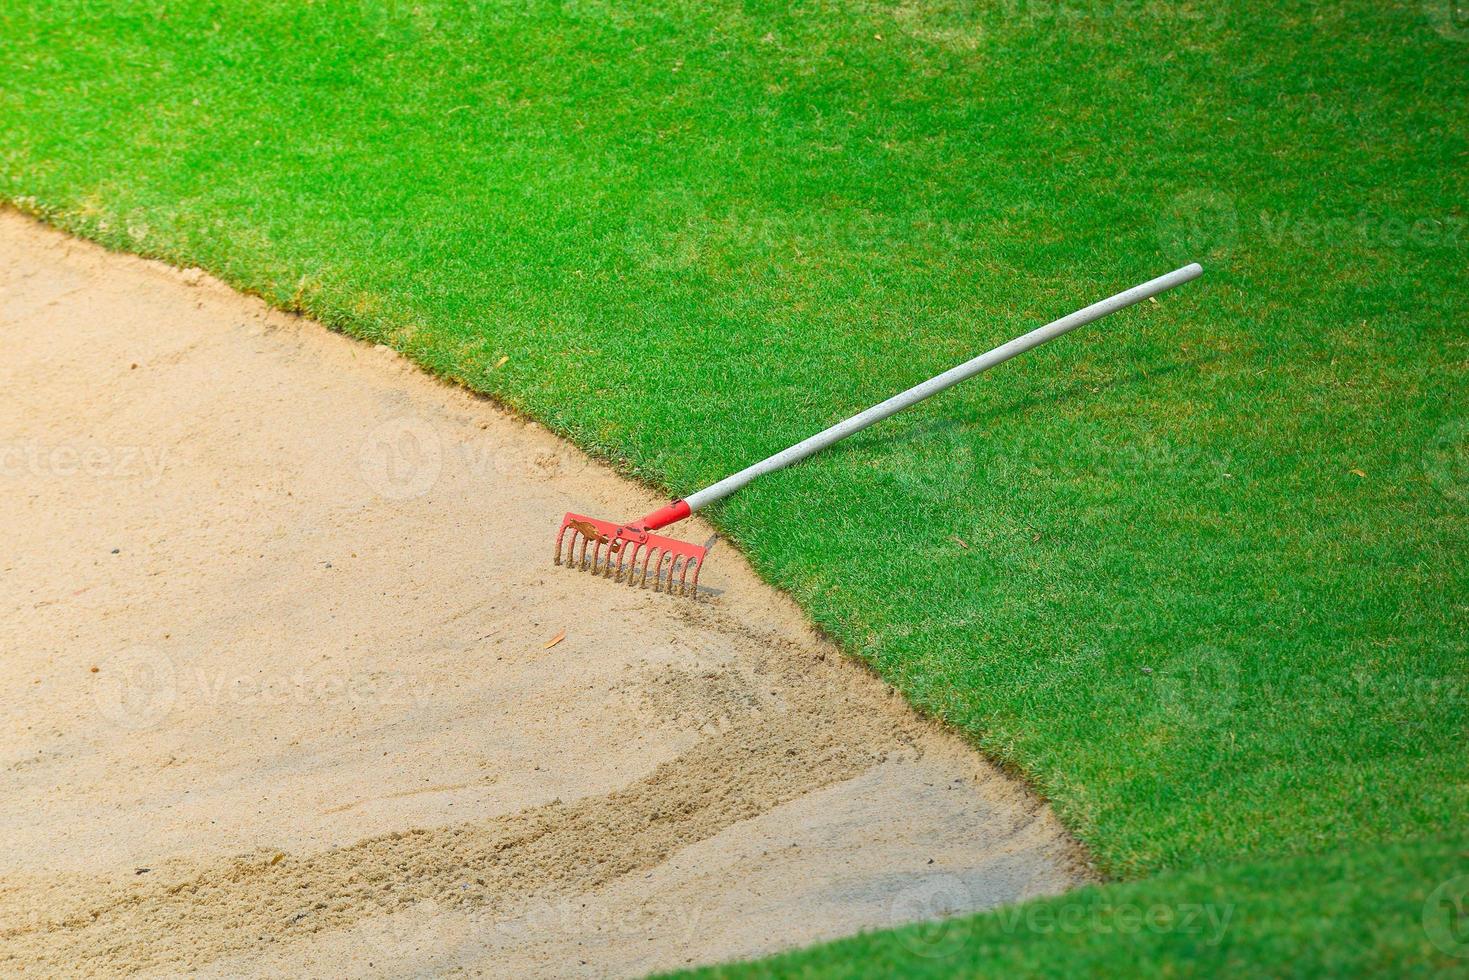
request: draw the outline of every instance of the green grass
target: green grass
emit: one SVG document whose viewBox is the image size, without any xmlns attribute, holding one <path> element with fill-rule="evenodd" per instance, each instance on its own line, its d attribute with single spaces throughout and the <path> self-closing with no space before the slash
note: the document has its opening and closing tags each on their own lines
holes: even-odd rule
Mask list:
<svg viewBox="0 0 1469 980">
<path fill-rule="evenodd" d="M 503 400 L 669 493 L 686 493 L 1022 330 L 1197 257 L 1206 279 L 1042 349 L 732 498 L 710 515 L 815 621 L 912 699 L 1034 782 L 1112 878 L 1231 882 L 1238 866 L 1263 893 L 1268 870 L 1465 834 L 1469 716 L 1469 428 L 1465 93 L 1469 40 L 1428 3 L 1258 4 L 664 3 L 139 3 L 91 1 L 0 6 L 0 196 L 107 245 L 194 265 L 358 336 L 393 344 L 436 371 Z"/>
</svg>

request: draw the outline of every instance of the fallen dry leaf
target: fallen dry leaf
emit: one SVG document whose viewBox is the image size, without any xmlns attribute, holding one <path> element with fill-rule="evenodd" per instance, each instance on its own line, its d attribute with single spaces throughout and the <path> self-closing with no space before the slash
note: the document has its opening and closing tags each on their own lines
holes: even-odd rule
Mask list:
<svg viewBox="0 0 1469 980">
<path fill-rule="evenodd" d="M 952 536 L 948 539 L 950 540 L 962 548 L 968 549 L 969 545 L 962 539 L 957 536 Z"/>
<path fill-rule="evenodd" d="M 1350 472 L 1360 478 L 1366 478 L 1367 474 L 1360 469 L 1352 469 Z"/>
<path fill-rule="evenodd" d="M 497 370 L 505 365 L 509 361 L 509 356 L 505 355 L 498 360 L 495 365 L 495 369 Z"/>
<path fill-rule="evenodd" d="M 564 640 L 566 636 L 566 631 L 562 630 L 556 634 L 553 638 L 543 645 L 543 649 L 549 649 L 553 647 Z"/>
</svg>

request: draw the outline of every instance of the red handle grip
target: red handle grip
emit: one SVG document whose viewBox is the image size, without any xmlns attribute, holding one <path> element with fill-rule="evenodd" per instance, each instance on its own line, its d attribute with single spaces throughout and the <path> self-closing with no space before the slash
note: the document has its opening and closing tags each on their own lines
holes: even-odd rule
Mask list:
<svg viewBox="0 0 1469 980">
<path fill-rule="evenodd" d="M 629 525 L 630 528 L 645 531 L 653 531 L 688 517 L 692 513 L 689 505 L 682 500 L 677 500 L 650 513 L 639 520 Z"/>
</svg>

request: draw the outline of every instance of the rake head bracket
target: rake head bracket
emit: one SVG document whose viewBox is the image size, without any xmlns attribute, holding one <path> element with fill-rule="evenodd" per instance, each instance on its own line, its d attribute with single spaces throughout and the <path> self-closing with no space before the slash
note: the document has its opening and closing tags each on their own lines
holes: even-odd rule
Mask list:
<svg viewBox="0 0 1469 980">
<path fill-rule="evenodd" d="M 630 524 L 620 524 L 572 513 L 566 513 L 556 540 L 555 564 L 582 570 L 634 586 L 683 595 L 696 595 L 699 572 L 707 552 L 706 548 L 651 533 L 650 527 L 659 527 L 688 515 L 687 506 L 677 502 Z"/>
</svg>

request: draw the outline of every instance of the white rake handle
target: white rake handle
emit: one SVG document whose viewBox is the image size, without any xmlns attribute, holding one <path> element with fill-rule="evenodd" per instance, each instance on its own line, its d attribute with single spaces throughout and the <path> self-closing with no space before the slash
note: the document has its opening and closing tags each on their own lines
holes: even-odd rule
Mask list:
<svg viewBox="0 0 1469 980">
<path fill-rule="evenodd" d="M 1005 361 L 1080 327 L 1199 277 L 1203 271 L 1199 264 L 1193 263 L 1100 301 L 1025 334 L 917 385 L 683 499 L 690 513 L 730 495 L 760 476 L 797 463 L 847 437 Z"/>
</svg>

